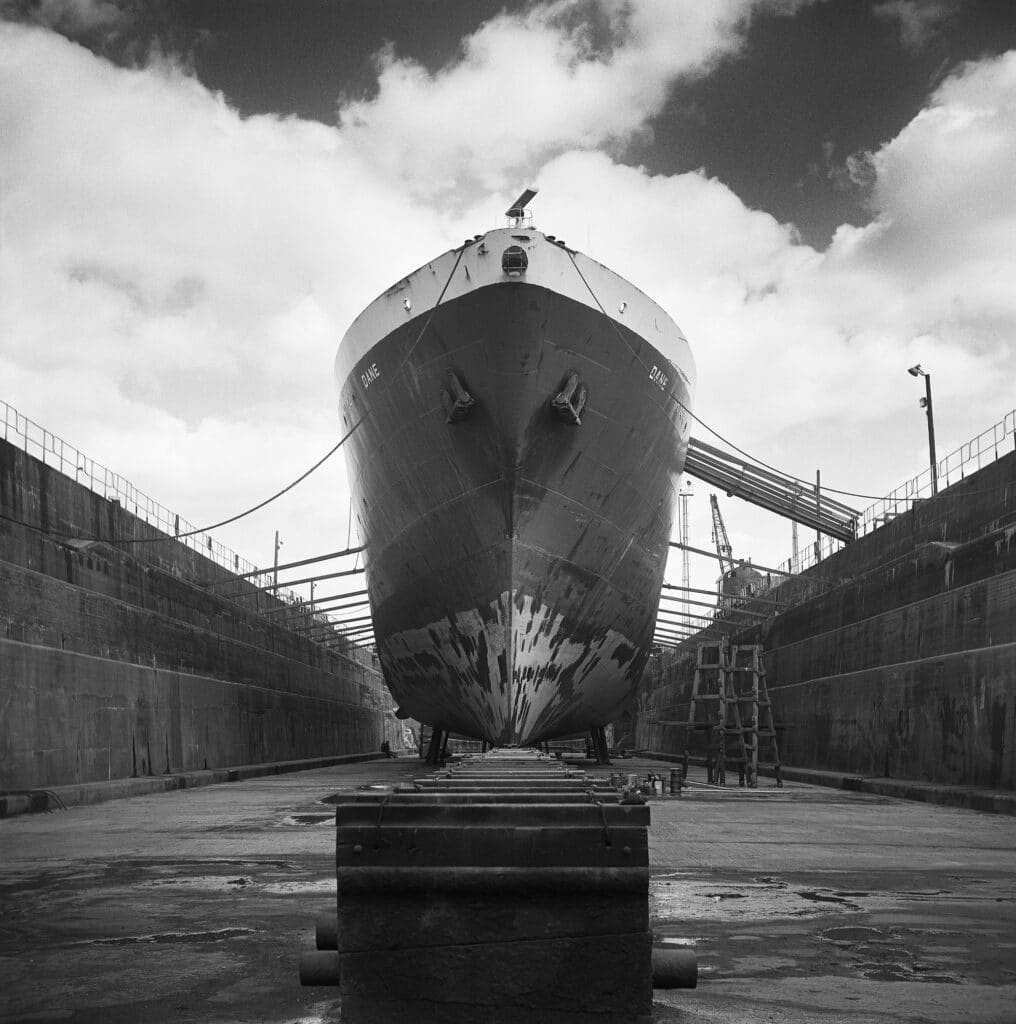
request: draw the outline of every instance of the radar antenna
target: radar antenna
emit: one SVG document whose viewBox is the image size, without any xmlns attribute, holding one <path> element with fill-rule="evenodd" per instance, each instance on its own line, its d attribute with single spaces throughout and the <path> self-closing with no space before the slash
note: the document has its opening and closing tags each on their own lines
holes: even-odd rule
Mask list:
<svg viewBox="0 0 1016 1024">
<path fill-rule="evenodd" d="M 536 195 L 538 190 L 531 188 L 527 188 L 512 204 L 504 215 L 509 219 L 511 227 L 516 228 L 523 227 L 527 217 L 526 207 Z"/>
</svg>

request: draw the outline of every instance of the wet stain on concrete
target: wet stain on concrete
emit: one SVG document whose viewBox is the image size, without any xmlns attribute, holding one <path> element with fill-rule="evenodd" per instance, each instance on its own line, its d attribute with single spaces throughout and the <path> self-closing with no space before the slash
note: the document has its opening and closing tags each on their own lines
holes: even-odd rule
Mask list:
<svg viewBox="0 0 1016 1024">
<path fill-rule="evenodd" d="M 798 893 L 803 899 L 820 903 L 829 903 L 838 904 L 856 910 L 861 908 L 838 893 L 803 890 Z"/>
<path fill-rule="evenodd" d="M 853 943 L 881 938 L 883 934 L 880 929 L 863 926 L 843 926 L 827 929 L 819 933 L 819 937 L 828 941 Z"/>
<path fill-rule="evenodd" d="M 957 959 L 952 952 L 934 948 L 928 941 L 930 934 L 923 930 L 909 929 L 906 933 L 893 927 L 885 929 L 859 927 L 827 930 L 820 936 L 839 945 L 849 953 L 858 972 L 868 980 L 890 982 L 923 982 L 939 984 L 958 984 L 962 981 L 956 974 L 943 970 L 943 966 L 955 967 Z"/>
<path fill-rule="evenodd" d="M 767 878 L 763 881 L 753 881 L 721 888 L 680 874 L 654 876 L 650 881 L 650 911 L 653 918 L 662 921 L 673 919 L 685 921 L 722 920 L 768 920 L 776 918 L 796 919 L 819 916 L 831 912 L 848 912 L 860 910 L 857 905 L 830 890 L 812 889 L 796 889 L 787 882 Z"/>
<path fill-rule="evenodd" d="M 333 813 L 308 813 L 288 816 L 282 820 L 282 825 L 295 826 L 320 825 L 324 824 L 334 823 L 335 817 Z"/>
<path fill-rule="evenodd" d="M 255 928 L 225 928 L 224 929 L 190 932 L 171 932 L 131 936 L 122 936 L 89 940 L 90 944 L 118 946 L 146 943 L 171 944 L 198 942 L 216 942 L 245 937 L 255 934 Z"/>
<path fill-rule="evenodd" d="M 260 891 L 267 894 L 276 895 L 311 895 L 334 896 L 337 889 L 336 877 L 330 877 L 302 880 L 270 882 L 262 885 Z"/>
</svg>

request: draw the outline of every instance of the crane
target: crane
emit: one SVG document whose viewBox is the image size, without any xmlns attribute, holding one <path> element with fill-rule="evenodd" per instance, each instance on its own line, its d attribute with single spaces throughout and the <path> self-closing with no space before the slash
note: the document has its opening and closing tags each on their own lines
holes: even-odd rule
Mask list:
<svg viewBox="0 0 1016 1024">
<path fill-rule="evenodd" d="M 710 499 L 713 521 L 713 538 L 721 568 L 721 573 L 718 583 L 718 609 L 728 608 L 740 603 L 739 599 L 754 592 L 761 579 L 761 575 L 750 566 L 750 558 L 747 563 L 735 562 L 726 528 L 720 511 L 716 494 L 711 494 Z"/>
<path fill-rule="evenodd" d="M 734 569 L 731 547 L 725 526 L 720 511 L 716 494 L 710 494 L 710 502 L 712 511 L 713 527 L 713 537 L 721 567 L 722 576 L 727 577 Z"/>
</svg>

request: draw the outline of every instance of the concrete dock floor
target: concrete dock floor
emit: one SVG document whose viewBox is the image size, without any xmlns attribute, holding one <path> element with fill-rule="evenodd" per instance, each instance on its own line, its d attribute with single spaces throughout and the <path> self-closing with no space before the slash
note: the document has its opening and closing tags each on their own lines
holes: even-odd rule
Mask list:
<svg viewBox="0 0 1016 1024">
<path fill-rule="evenodd" d="M 681 797 L 651 801 L 651 910 L 654 932 L 663 939 L 696 946 L 701 976 L 697 990 L 656 991 L 653 1018 L 659 1024 L 958 1022 L 1016 1022 L 1016 818 L 787 782 L 781 790 L 765 779 L 757 790 L 709 788 L 700 781 Z M 313 920 L 335 897 L 332 809 L 320 800 L 339 791 L 428 774 L 417 759 L 402 758 L 275 776 L 0 820 L 0 1021 L 280 1023 L 342 1022 L 336 989 L 301 989 L 297 976 L 298 952 L 313 945 Z M 627 761 L 624 771 L 669 770 L 669 765 Z"/>
</svg>

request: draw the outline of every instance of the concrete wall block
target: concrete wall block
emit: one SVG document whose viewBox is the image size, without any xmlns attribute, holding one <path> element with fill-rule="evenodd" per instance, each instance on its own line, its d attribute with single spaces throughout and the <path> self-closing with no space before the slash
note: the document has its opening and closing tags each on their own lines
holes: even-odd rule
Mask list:
<svg viewBox="0 0 1016 1024">
<path fill-rule="evenodd" d="M 856 622 L 782 646 L 775 646 L 767 636 L 766 663 L 769 682 L 787 684 L 810 678 L 856 671 L 872 667 L 1016 641 L 1016 571 L 963 587 Z"/>
<path fill-rule="evenodd" d="M 764 641 L 768 647 L 777 647 L 802 637 L 826 632 L 844 625 L 870 618 L 903 605 L 909 605 L 949 590 L 991 577 L 1016 571 L 1016 545 L 1006 536 L 1009 531 L 993 531 L 985 536 L 961 545 L 924 545 L 904 557 L 865 573 L 799 606 L 790 608 L 766 624 L 764 631 Z"/>
<path fill-rule="evenodd" d="M 285 647 L 293 658 L 303 657 L 319 668 L 353 662 L 373 671 L 375 666 L 369 653 L 356 647 L 344 652 L 330 652 L 268 622 L 258 608 L 282 607 L 280 603 L 186 545 L 155 529 L 115 502 L 108 501 L 54 469 L 29 456 L 6 441 L 0 440 L 0 511 L 12 519 L 0 521 L 0 559 L 106 595 L 230 635 L 232 620 L 242 621 L 238 629 L 260 631 L 269 650 Z"/>
<path fill-rule="evenodd" d="M 798 767 L 957 784 L 1015 789 L 1016 781 L 1016 642 L 975 650 L 963 650 L 845 673 L 784 683 L 780 674 L 770 675 L 770 690 L 776 722 L 786 727 L 778 736 L 783 763 Z M 686 658 L 677 667 L 681 682 L 647 693 L 638 721 L 637 746 L 674 754 L 683 750 L 685 730 L 658 725 L 659 719 L 685 721 L 694 663 Z"/>
<path fill-rule="evenodd" d="M 1016 712 L 1016 642 L 973 651 L 967 651 L 770 688 L 777 719 L 789 726 L 781 739 L 783 760 L 795 766 L 965 785 L 1016 788 L 1016 755 L 1013 748 L 1013 717 Z"/>
<path fill-rule="evenodd" d="M 159 532 L 116 503 L 108 501 L 5 442 L 0 442 L 0 510 L 11 519 L 0 520 L 0 637 L 0 788 L 31 788 L 278 760 L 292 760 L 377 749 L 389 718 L 390 701 L 370 653 L 356 649 L 343 653 L 329 651 L 266 619 L 257 607 L 280 605 L 199 553 Z"/>
<path fill-rule="evenodd" d="M 0 678 L 4 679 L 6 695 L 0 720 L 0 789 L 28 789 L 181 771 L 377 750 L 388 716 L 379 708 L 243 685 L 14 642 L 0 639 Z"/>
<path fill-rule="evenodd" d="M 109 558 L 101 558 L 92 551 L 75 550 L 44 538 L 42 544 L 45 554 L 56 550 L 60 558 L 32 559 L 33 566 L 27 566 L 17 545 L 0 544 L 0 574 L 10 575 L 13 566 L 73 587 L 200 628 L 210 633 L 284 654 L 290 658 L 330 670 L 340 661 L 366 666 L 369 654 L 360 652 L 358 662 L 310 642 L 283 626 L 280 617 L 271 619 L 172 574 L 136 561 L 121 552 L 106 547 Z M 12 580 L 4 579 L 0 588 L 0 613 L 11 611 L 15 616 L 19 611 L 34 622 L 50 625 L 51 633 L 38 635 L 38 641 L 56 645 L 55 623 L 63 621 L 61 617 L 48 611 L 45 594 L 40 590 L 33 605 L 26 594 L 19 594 Z M 266 605 L 279 605 L 272 599 L 262 597 Z M 22 639 L 35 634 L 23 633 Z"/>
<path fill-rule="evenodd" d="M 944 490 L 935 498 L 922 501 L 883 526 L 820 563 L 815 573 L 831 579 L 849 577 L 899 558 L 923 544 L 938 542 L 961 543 L 977 539 L 986 531 L 1003 525 L 1016 515 L 1016 490 L 1012 486 L 1016 476 L 1016 452 L 1009 452 L 991 464 Z"/>
<path fill-rule="evenodd" d="M 349 660 L 324 658 L 320 667 L 253 644 L 227 638 L 215 632 L 66 584 L 26 569 L 0 562 L 0 615 L 8 638 L 109 658 L 189 672 L 356 703 L 362 699 L 369 675 L 368 691 L 375 690 L 381 676 Z M 317 646 L 293 636 L 295 643 L 284 645 L 287 651 L 298 644 L 306 648 Z"/>
<path fill-rule="evenodd" d="M 790 600 L 813 595 L 760 627 L 735 634 L 733 642 L 763 642 L 776 719 L 791 723 L 781 742 L 784 762 L 798 766 L 1015 788 L 1013 752 L 1016 747 L 1013 650 L 1016 629 L 1016 453 L 1011 453 L 825 560 L 801 577 L 786 581 L 775 593 Z M 651 660 L 638 696 L 636 746 L 674 754 L 684 748 L 684 731 L 659 722 L 686 719 L 696 657 L 694 644 Z"/>
</svg>

